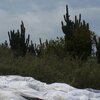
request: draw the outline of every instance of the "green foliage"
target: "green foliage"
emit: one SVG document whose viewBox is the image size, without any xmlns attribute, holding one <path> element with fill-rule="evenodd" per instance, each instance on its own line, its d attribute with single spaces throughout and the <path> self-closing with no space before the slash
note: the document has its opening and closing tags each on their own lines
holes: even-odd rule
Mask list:
<svg viewBox="0 0 100 100">
<path fill-rule="evenodd" d="M 91 57 L 92 46 L 93 42 L 95 42 L 97 50 L 97 59 L 99 60 L 100 57 L 99 52 L 100 54 L 99 45 L 100 41 L 98 41 L 94 35 L 89 29 L 89 24 L 84 21 L 85 20 L 81 21 L 81 15 L 79 15 L 79 20 L 76 15 L 75 17 L 75 21 L 70 20 L 69 17 L 68 6 L 66 6 L 66 15 L 64 15 L 64 19 L 66 23 L 66 25 L 65 26 L 62 21 L 62 25 L 62 29 L 65 35 L 65 37 L 57 37 L 56 39 L 43 42 L 42 41 L 40 37 L 39 42 L 40 42 L 37 46 L 32 40 L 30 46 L 29 43 L 29 34 L 27 39 L 25 39 L 25 28 L 23 23 L 22 21 L 21 28 L 21 32 L 19 32 L 19 29 L 16 33 L 14 30 L 9 32 L 8 33 L 11 48 L 12 49 L 8 48 L 7 40 L 3 45 L 0 45 L 0 75 L 15 75 L 30 76 L 34 77 L 34 78 L 47 83 L 58 82 L 64 82 L 79 88 L 90 88 L 100 89 L 100 65 L 96 62 L 96 58 Z M 82 60 L 80 59 L 84 59 L 87 58 L 87 60 Z M 18 56 L 19 57 L 14 57 L 16 56 Z M 91 56 L 90 57 L 90 58 L 87 57 Z M 12 52 L 13 49 L 13 54 Z M 14 56 L 13 55 L 14 52 Z"/>
<path fill-rule="evenodd" d="M 15 56 L 25 56 L 26 54 L 29 43 L 30 34 L 29 36 L 28 34 L 28 37 L 25 41 L 25 29 L 23 21 L 21 24 L 21 32 L 19 32 L 19 29 L 16 33 L 14 30 L 9 32 L 8 31 L 9 40 L 11 48 L 14 52 Z"/>
<path fill-rule="evenodd" d="M 64 54 L 64 47 L 65 41 L 64 43 L 64 38 L 62 37 L 59 38 L 58 36 L 55 40 L 48 40 L 50 41 L 45 40 L 47 41 L 43 43 L 44 45 L 44 50 L 43 48 L 44 54 L 45 55 L 51 55 L 51 54 L 62 58 L 62 57 L 66 56 Z"/>
<path fill-rule="evenodd" d="M 73 86 L 80 88 L 90 88 L 100 89 L 100 69 L 100 65 L 97 63 L 95 58 L 90 58 L 86 61 L 82 61 L 78 59 L 74 59 L 69 55 L 64 56 L 61 60 L 60 57 L 53 54 L 54 53 L 49 54 L 49 56 L 47 55 L 36 57 L 38 56 L 33 56 L 29 54 L 27 54 L 23 57 L 17 57 L 19 58 L 14 57 L 12 52 L 11 49 L 7 48 L 3 48 L 1 45 L 0 50 L 0 75 L 16 75 L 29 76 L 34 77 L 34 78 L 47 83 L 58 82 L 64 82 Z"/>
<path fill-rule="evenodd" d="M 91 55 L 92 47 L 92 40 L 91 36 L 92 38 L 92 33 L 89 28 L 89 24 L 84 21 L 86 20 L 81 21 L 81 15 L 80 13 L 79 18 L 79 20 L 76 15 L 75 17 L 75 21 L 70 20 L 69 18 L 70 16 L 68 10 L 68 6 L 66 6 L 66 15 L 64 15 L 64 19 L 66 24 L 64 26 L 63 22 L 61 22 L 62 24 L 62 29 L 65 35 L 65 48 L 67 52 L 70 52 L 68 53 L 74 56 L 74 57 L 77 56 L 82 59 L 84 59 Z"/>
<path fill-rule="evenodd" d="M 58 36 L 55 40 L 52 40 L 52 39 L 48 41 L 47 39 L 45 42 L 42 42 L 41 37 L 39 40 L 40 43 L 38 45 L 34 43 L 34 45 L 32 41 L 31 40 L 31 45 L 29 45 L 28 52 L 30 54 L 34 56 L 40 57 L 43 56 L 48 56 L 52 54 L 59 57 L 64 57 L 65 56 L 64 53 L 64 47 L 65 41 L 64 43 L 64 38 L 62 37 L 59 38 Z"/>
<path fill-rule="evenodd" d="M 81 67 L 78 68 L 80 69 L 75 70 L 74 74 L 74 78 L 72 82 L 72 83 L 75 87 L 82 88 L 87 88 L 85 87 L 90 88 L 100 89 L 100 82 L 97 80 L 100 80 L 100 74 L 99 76 L 100 70 L 100 65 L 98 64 L 97 63 L 95 59 L 89 59 L 87 62 L 83 63 Z"/>
</svg>

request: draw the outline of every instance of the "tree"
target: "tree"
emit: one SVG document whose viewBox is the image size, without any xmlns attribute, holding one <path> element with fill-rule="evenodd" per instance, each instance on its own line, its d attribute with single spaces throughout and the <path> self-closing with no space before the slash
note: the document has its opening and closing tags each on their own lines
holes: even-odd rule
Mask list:
<svg viewBox="0 0 100 100">
<path fill-rule="evenodd" d="M 61 22 L 62 26 L 62 30 L 65 35 L 65 47 L 66 51 L 74 57 L 76 57 L 84 59 L 91 55 L 92 47 L 92 40 L 91 36 L 92 38 L 92 33 L 89 28 L 89 24 L 88 23 L 87 24 L 85 20 L 81 21 L 81 14 L 79 14 L 79 20 L 76 15 L 75 17 L 75 21 L 70 20 L 70 17 L 68 9 L 68 4 L 66 7 L 66 15 L 64 15 L 64 20 L 66 24 L 64 25 L 63 21 Z"/>
</svg>

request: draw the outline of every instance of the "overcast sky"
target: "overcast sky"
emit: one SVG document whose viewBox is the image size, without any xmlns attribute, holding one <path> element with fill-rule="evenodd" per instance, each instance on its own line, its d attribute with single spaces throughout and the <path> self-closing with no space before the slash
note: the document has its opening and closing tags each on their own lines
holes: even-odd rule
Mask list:
<svg viewBox="0 0 100 100">
<path fill-rule="evenodd" d="M 13 29 L 17 30 L 18 29 L 20 28 L 20 24 L 21 20 L 23 20 L 26 28 L 26 34 L 30 34 L 31 36 L 31 38 L 35 43 L 41 36 L 42 40 L 48 39 L 55 38 L 58 36 L 63 36 L 63 34 L 61 28 L 61 20 L 63 20 L 63 16 L 65 13 L 65 7 L 67 3 L 69 6 L 69 10 L 72 20 L 73 20 L 75 15 L 79 15 L 80 12 L 82 15 L 82 19 L 84 19 L 91 24 L 90 25 L 91 30 L 100 35 L 100 0 L 0 0 L 0 42 L 5 42 L 3 41 L 8 40 L 8 36 L 7 32 Z"/>
</svg>

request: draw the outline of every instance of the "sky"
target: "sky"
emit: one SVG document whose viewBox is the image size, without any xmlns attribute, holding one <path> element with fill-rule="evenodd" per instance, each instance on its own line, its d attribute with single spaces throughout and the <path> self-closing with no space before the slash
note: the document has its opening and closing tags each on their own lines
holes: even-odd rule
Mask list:
<svg viewBox="0 0 100 100">
<path fill-rule="evenodd" d="M 8 40 L 8 31 L 13 30 L 13 28 L 16 32 L 18 28 L 19 30 L 20 28 L 21 21 L 22 19 L 26 28 L 26 38 L 29 33 L 31 37 L 31 40 L 33 40 L 33 42 L 38 42 L 39 38 L 41 38 L 44 42 L 46 38 L 47 39 L 54 39 L 58 36 L 59 37 L 64 36 L 64 35 L 61 28 L 61 21 L 63 20 L 63 16 L 66 12 L 66 8 L 65 10 L 66 4 L 70 7 L 69 8 L 70 17 L 73 21 L 76 14 L 78 16 L 81 12 L 82 16 L 82 19 L 85 19 L 90 25 L 90 29 L 96 33 L 98 35 L 100 35 L 100 14 L 100 0 L 0 0 L 0 43 L 6 41 L 4 40 Z"/>
</svg>

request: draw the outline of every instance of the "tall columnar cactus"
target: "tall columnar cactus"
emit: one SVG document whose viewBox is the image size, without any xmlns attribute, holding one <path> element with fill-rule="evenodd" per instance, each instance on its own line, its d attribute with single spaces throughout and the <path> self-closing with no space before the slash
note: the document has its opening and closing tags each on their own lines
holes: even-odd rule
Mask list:
<svg viewBox="0 0 100 100">
<path fill-rule="evenodd" d="M 68 5 L 66 5 L 66 15 L 64 15 L 64 18 L 66 25 L 64 25 L 63 21 L 61 22 L 62 26 L 62 29 L 65 35 L 65 40 L 68 39 L 70 39 L 72 35 L 73 31 L 72 33 L 73 26 L 73 22 L 68 18 L 70 17 L 68 9 Z"/>
<path fill-rule="evenodd" d="M 30 44 L 28 49 L 28 53 L 34 56 L 36 56 L 36 45 L 32 43 L 34 42 L 31 40 L 31 44 Z"/>
<path fill-rule="evenodd" d="M 10 44 L 11 48 L 14 52 L 16 56 L 25 56 L 26 53 L 28 48 L 30 36 L 29 34 L 27 39 L 25 39 L 25 29 L 23 21 L 21 23 L 20 29 L 21 27 L 21 33 L 18 29 L 16 33 L 14 30 L 9 32 L 8 33 Z"/>
<path fill-rule="evenodd" d="M 75 17 L 75 21 L 70 20 L 70 17 L 68 9 L 68 4 L 66 7 L 66 15 L 64 15 L 65 26 L 62 20 L 62 23 L 61 21 L 62 26 L 62 30 L 65 35 L 65 47 L 66 51 L 67 51 L 71 54 L 75 56 L 78 56 L 79 58 L 83 56 L 84 58 L 84 56 L 86 57 L 90 55 L 91 55 L 92 45 L 91 40 L 92 42 L 91 37 L 92 32 L 89 30 L 89 24 L 84 21 L 86 20 L 81 21 L 81 14 L 79 14 L 79 18 L 78 19 L 76 15 Z"/>
<path fill-rule="evenodd" d="M 96 47 L 96 55 L 98 63 L 100 63 L 100 38 L 99 36 L 98 40 L 96 36 L 94 36 L 94 39 Z"/>
</svg>

